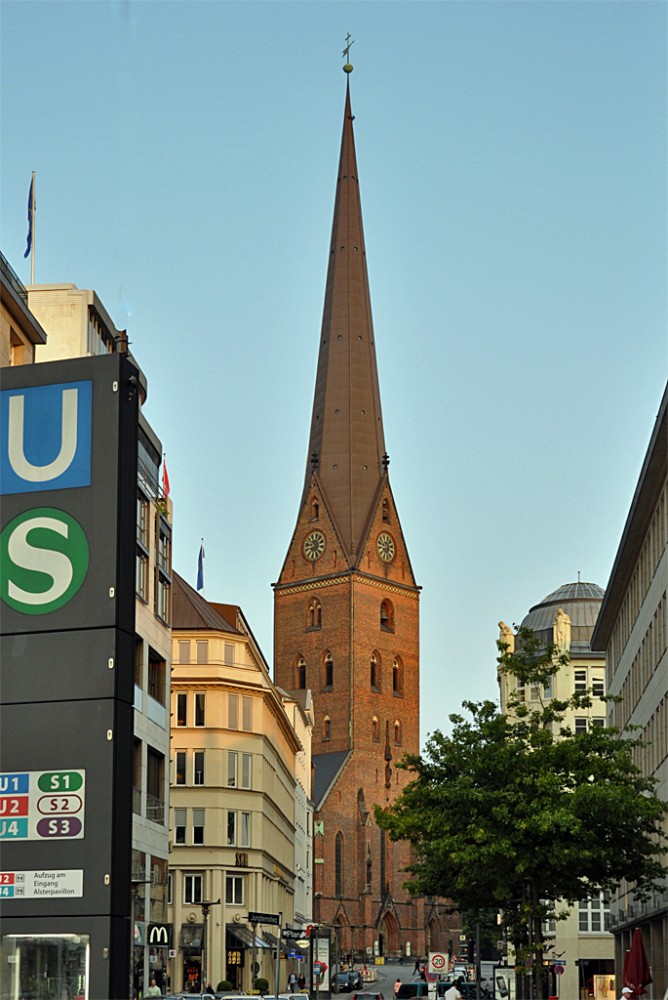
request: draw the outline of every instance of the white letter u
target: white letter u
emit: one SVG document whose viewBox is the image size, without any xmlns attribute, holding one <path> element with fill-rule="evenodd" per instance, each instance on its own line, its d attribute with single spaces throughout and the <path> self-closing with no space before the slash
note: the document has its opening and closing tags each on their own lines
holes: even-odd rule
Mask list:
<svg viewBox="0 0 668 1000">
<path fill-rule="evenodd" d="M 68 469 L 75 455 L 77 446 L 77 424 L 78 390 L 72 388 L 62 390 L 61 422 L 61 441 L 59 455 L 51 462 L 42 466 L 35 466 L 26 459 L 24 451 L 24 407 L 25 397 L 20 394 L 9 398 L 8 430 L 8 455 L 10 464 L 16 475 L 28 482 L 46 482 L 57 478 Z"/>
</svg>

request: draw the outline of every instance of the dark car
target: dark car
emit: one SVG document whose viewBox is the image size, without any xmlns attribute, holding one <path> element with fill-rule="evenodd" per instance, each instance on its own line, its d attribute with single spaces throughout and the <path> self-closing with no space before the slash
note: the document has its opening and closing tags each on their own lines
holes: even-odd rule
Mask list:
<svg viewBox="0 0 668 1000">
<path fill-rule="evenodd" d="M 382 993 L 377 991 L 358 991 L 353 994 L 351 1000 L 384 1000 L 384 997 Z"/>
<path fill-rule="evenodd" d="M 331 987 L 334 992 L 350 992 L 361 988 L 363 984 L 361 973 L 356 970 L 350 970 L 348 971 L 336 973 L 332 978 L 331 983 Z"/>
</svg>

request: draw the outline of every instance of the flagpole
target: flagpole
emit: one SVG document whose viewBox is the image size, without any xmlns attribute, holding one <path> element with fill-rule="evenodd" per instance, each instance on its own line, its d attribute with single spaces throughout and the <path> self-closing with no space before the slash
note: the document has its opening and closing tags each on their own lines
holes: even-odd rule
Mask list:
<svg viewBox="0 0 668 1000">
<path fill-rule="evenodd" d="M 33 170 L 32 175 L 31 189 L 32 195 L 31 204 L 32 226 L 31 262 L 31 285 L 34 285 L 35 281 L 35 233 L 36 229 L 35 224 L 35 206 L 36 202 L 35 195 L 35 184 L 36 172 Z"/>
</svg>

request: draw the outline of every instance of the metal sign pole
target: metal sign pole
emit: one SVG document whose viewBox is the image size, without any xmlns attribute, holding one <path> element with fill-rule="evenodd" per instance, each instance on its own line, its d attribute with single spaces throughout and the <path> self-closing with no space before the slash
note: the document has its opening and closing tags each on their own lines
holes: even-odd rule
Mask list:
<svg viewBox="0 0 668 1000">
<path fill-rule="evenodd" d="M 275 997 L 278 998 L 279 992 L 279 982 L 280 960 L 280 946 L 282 931 L 282 912 L 279 910 L 279 919 L 277 931 L 276 956 L 275 965 Z"/>
</svg>

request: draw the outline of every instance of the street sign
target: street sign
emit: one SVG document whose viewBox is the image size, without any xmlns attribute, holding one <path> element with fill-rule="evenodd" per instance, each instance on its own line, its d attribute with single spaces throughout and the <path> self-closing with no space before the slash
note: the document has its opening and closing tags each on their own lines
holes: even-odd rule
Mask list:
<svg viewBox="0 0 668 1000">
<path fill-rule="evenodd" d="M 305 939 L 300 939 L 296 941 L 296 945 L 301 949 L 307 948 L 309 946 L 310 942 L 308 938 L 303 938 Z"/>
<path fill-rule="evenodd" d="M 278 926 L 280 922 L 278 914 L 272 914 L 259 912 L 249 911 L 248 919 L 251 924 L 258 923 L 274 925 Z"/>
<path fill-rule="evenodd" d="M 0 774 L 0 839 L 7 840 L 81 839 L 84 835 L 85 770 L 54 771 L 29 771 Z"/>
<path fill-rule="evenodd" d="M 298 928 L 284 927 L 282 930 L 282 936 L 285 940 L 294 941 L 300 941 L 305 937 L 305 932 L 303 928 Z M 262 922 L 258 920 L 257 922 Z"/>
<path fill-rule="evenodd" d="M 314 962 L 313 965 L 313 974 L 316 976 L 320 976 L 322 971 L 322 967 L 320 962 Z"/>
<path fill-rule="evenodd" d="M 554 966 L 554 973 L 557 975 L 561 975 L 565 972 L 563 965 L 559 964 Z"/>
<path fill-rule="evenodd" d="M 61 870 L 18 871 L 0 872 L 0 895 L 3 899 L 12 898 L 83 897 L 83 870 Z"/>
<path fill-rule="evenodd" d="M 431 972 L 440 973 L 447 969 L 448 961 L 447 955 L 435 952 L 429 952 L 428 970 Z"/>
</svg>

